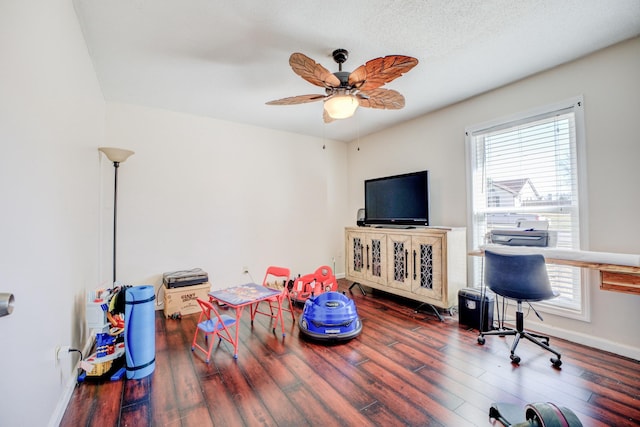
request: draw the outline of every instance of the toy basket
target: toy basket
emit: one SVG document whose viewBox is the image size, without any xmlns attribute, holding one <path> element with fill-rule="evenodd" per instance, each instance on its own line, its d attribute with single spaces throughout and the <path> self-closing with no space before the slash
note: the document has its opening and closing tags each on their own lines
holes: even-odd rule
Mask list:
<svg viewBox="0 0 640 427">
<path fill-rule="evenodd" d="M 93 369 L 90 371 L 86 371 L 86 375 L 89 376 L 101 376 L 108 372 L 111 368 L 113 363 L 113 360 L 108 360 L 106 361 L 97 363 L 93 365 Z"/>
<path fill-rule="evenodd" d="M 87 377 L 101 377 L 124 362 L 124 355 L 125 351 L 123 342 L 115 344 L 113 353 L 107 355 L 102 357 L 98 356 L 98 352 L 94 353 L 84 361 L 94 366 L 90 370 L 84 369 Z"/>
</svg>

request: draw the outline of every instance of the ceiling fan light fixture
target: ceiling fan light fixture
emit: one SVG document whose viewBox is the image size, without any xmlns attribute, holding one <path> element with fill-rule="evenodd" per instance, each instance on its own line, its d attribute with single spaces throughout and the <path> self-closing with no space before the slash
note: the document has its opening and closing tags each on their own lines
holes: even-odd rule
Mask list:
<svg viewBox="0 0 640 427">
<path fill-rule="evenodd" d="M 331 118 L 336 119 L 342 119 L 352 117 L 360 103 L 354 95 L 335 95 L 324 102 L 324 109 Z"/>
</svg>

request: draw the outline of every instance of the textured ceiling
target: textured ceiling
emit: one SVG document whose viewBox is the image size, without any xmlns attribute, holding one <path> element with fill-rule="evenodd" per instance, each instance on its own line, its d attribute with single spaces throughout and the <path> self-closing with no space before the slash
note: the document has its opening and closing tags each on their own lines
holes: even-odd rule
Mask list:
<svg viewBox="0 0 640 427">
<path fill-rule="evenodd" d="M 634 0 L 340 0 L 306 1 L 260 0 L 75 0 L 74 4 L 106 100 L 148 106 L 332 139 L 349 141 L 547 69 L 640 34 L 640 0 Z M 300 51 L 333 72 L 339 70 L 330 53 L 337 48 L 346 48 L 350 54 L 342 69 L 351 71 L 372 58 L 394 54 L 413 56 L 420 61 L 413 70 L 383 87 L 401 92 L 407 100 L 403 110 L 379 110 L 360 108 L 352 118 L 325 124 L 322 119 L 322 102 L 285 106 L 267 106 L 264 102 L 289 96 L 323 93 L 322 88 L 312 85 L 293 73 L 287 62 L 291 53 Z"/>
</svg>

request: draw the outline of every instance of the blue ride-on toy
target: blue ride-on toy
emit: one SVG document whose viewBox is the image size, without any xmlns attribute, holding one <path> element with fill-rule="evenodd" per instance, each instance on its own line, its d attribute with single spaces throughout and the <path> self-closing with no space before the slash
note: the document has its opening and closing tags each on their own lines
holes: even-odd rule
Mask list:
<svg viewBox="0 0 640 427">
<path fill-rule="evenodd" d="M 303 336 L 314 340 L 327 341 L 338 341 L 349 340 L 359 335 L 362 330 L 362 323 L 358 315 L 354 301 L 343 294 L 335 291 L 331 291 L 322 293 L 316 296 L 312 296 L 305 301 L 303 312 L 299 319 L 299 324 L 300 332 Z"/>
</svg>

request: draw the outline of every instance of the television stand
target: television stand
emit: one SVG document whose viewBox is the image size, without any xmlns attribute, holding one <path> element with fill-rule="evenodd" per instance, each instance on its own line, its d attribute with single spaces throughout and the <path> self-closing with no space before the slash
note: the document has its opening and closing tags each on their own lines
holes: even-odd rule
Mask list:
<svg viewBox="0 0 640 427">
<path fill-rule="evenodd" d="M 444 320 L 443 316 L 440 314 L 436 307 L 429 303 L 423 302 L 416 308 L 414 312 L 418 313 L 423 306 L 428 306 L 431 310 L 442 323 Z"/>
<path fill-rule="evenodd" d="M 357 282 L 353 282 L 351 286 L 350 285 L 349 290 L 351 293 L 351 289 L 355 286 L 357 286 L 360 290 L 362 294 L 362 295 L 366 296 L 366 293 L 361 284 Z"/>
<path fill-rule="evenodd" d="M 408 225 L 390 224 L 386 225 L 375 225 L 371 227 L 375 228 L 379 228 L 396 229 L 416 229 L 417 227 L 418 226 Z"/>
<path fill-rule="evenodd" d="M 431 307 L 438 318 L 442 321 L 442 313 L 435 310 L 449 310 L 457 304 L 457 291 L 467 286 L 467 275 L 466 232 L 465 228 L 449 227 L 421 227 L 413 229 L 402 229 L 363 227 L 346 227 L 345 232 L 345 278 L 353 283 L 350 289 L 360 285 L 410 299 Z"/>
</svg>

